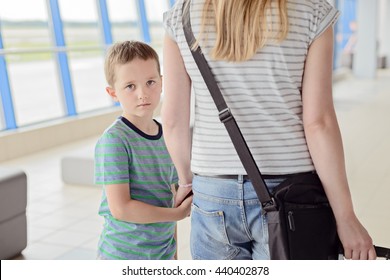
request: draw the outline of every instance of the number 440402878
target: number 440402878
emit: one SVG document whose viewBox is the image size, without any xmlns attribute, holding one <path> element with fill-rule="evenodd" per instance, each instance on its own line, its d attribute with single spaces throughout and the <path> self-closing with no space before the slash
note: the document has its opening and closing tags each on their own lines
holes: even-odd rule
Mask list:
<svg viewBox="0 0 390 280">
<path fill-rule="evenodd" d="M 269 275 L 269 267 L 218 267 L 214 272 L 215 274 L 222 275 Z"/>
</svg>

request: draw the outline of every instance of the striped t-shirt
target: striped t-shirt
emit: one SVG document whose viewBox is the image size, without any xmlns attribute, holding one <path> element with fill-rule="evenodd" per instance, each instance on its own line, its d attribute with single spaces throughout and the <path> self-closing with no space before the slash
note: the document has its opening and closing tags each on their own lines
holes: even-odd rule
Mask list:
<svg viewBox="0 0 390 280">
<path fill-rule="evenodd" d="M 156 121 L 159 127 L 159 133 L 153 136 L 145 134 L 126 119 L 122 117 L 114 122 L 103 134 L 98 141 L 95 148 L 95 182 L 102 185 L 119 184 L 129 184 L 131 198 L 159 207 L 173 207 L 173 195 L 171 191 L 171 184 L 177 183 L 177 174 L 164 142 L 161 124 Z M 100 257 L 104 259 L 152 259 L 156 260 L 167 259 L 172 259 L 176 251 L 176 244 L 174 236 L 176 222 L 144 224 L 131 223 L 118 220 L 113 217 L 109 208 L 104 187 L 99 213 L 105 220 L 104 227 L 98 244 Z"/>
<path fill-rule="evenodd" d="M 219 86 L 228 106 L 231 110 L 262 173 L 267 174 L 285 174 L 312 171 L 314 167 L 308 149 L 303 129 L 301 93 L 305 62 L 309 47 L 314 40 L 336 21 L 339 13 L 325 0 L 288 0 L 289 34 L 282 43 L 271 42 L 257 52 L 250 60 L 236 63 L 212 60 L 209 55 L 215 39 L 215 27 L 207 26 L 206 42 L 201 41 L 200 46 Z M 184 0 L 178 0 L 172 8 L 164 14 L 164 25 L 167 32 L 178 45 L 187 71 L 191 79 L 195 100 L 194 123 L 191 168 L 194 173 L 203 174 L 246 174 L 223 124 L 219 121 L 217 109 L 194 61 L 184 36 L 182 25 L 182 8 Z M 196 38 L 199 34 L 204 0 L 192 0 L 190 10 L 192 30 Z M 276 5 L 273 1 L 271 22 L 277 22 Z"/>
</svg>

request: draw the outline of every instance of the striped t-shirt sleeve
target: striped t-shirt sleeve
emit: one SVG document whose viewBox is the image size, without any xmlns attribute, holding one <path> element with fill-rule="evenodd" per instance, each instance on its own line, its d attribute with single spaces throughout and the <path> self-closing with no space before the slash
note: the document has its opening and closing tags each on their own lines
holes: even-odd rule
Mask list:
<svg viewBox="0 0 390 280">
<path fill-rule="evenodd" d="M 173 21 L 173 19 L 176 19 L 181 13 L 183 2 L 179 0 L 178 2 L 177 0 L 173 8 L 163 13 L 163 25 L 165 29 L 165 30 L 172 40 L 176 41 L 176 36 L 175 32 L 177 23 L 177 21 Z"/>
<path fill-rule="evenodd" d="M 327 0 L 316 0 L 312 1 L 313 9 L 313 16 L 311 24 L 311 31 L 309 35 L 310 40 L 310 44 L 317 38 L 330 26 L 334 24 L 337 20 L 339 16 L 339 11 L 329 4 Z"/>
<path fill-rule="evenodd" d="M 129 158 L 128 152 L 124 144 L 119 135 L 114 134 L 105 132 L 99 140 L 96 145 L 95 150 L 95 183 L 108 185 L 109 184 L 116 184 L 129 183 L 130 179 L 129 172 Z"/>
</svg>

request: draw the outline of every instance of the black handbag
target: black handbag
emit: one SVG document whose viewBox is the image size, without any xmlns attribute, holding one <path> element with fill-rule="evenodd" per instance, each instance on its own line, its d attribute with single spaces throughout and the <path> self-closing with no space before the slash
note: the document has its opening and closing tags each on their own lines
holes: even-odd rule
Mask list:
<svg viewBox="0 0 390 280">
<path fill-rule="evenodd" d="M 310 172 L 311 173 L 298 174 L 294 175 L 287 179 L 275 188 L 271 195 L 274 201 L 270 204 L 263 206 L 267 216 L 269 236 L 269 244 L 271 259 L 317 260 L 338 259 L 340 243 L 338 238 L 335 219 L 322 185 L 320 180 L 316 173 Z"/>
<path fill-rule="evenodd" d="M 224 124 L 240 159 L 253 185 L 268 221 L 269 247 L 271 259 L 285 260 L 289 259 L 298 260 L 315 260 L 338 259 L 341 247 L 337 232 L 335 218 L 318 175 L 314 172 L 303 173 L 290 176 L 275 188 L 271 194 L 266 186 L 259 169 L 234 118 L 223 97 L 206 60 L 203 55 L 199 46 L 193 51 L 192 46 L 195 39 L 191 27 L 189 11 L 189 1 L 184 1 L 182 21 L 185 36 L 191 52 L 219 112 L 220 121 Z M 388 259 L 390 255 L 390 249 L 380 247 L 376 247 L 377 255 Z"/>
</svg>

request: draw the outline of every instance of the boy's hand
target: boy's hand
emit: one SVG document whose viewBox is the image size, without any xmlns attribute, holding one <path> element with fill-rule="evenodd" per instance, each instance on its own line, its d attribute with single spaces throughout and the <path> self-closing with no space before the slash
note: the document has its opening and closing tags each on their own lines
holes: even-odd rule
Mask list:
<svg viewBox="0 0 390 280">
<path fill-rule="evenodd" d="M 192 192 L 192 188 L 187 188 L 179 187 L 177 190 L 175 197 L 175 201 L 174 206 L 177 207 L 179 206 L 190 192 Z"/>
</svg>

